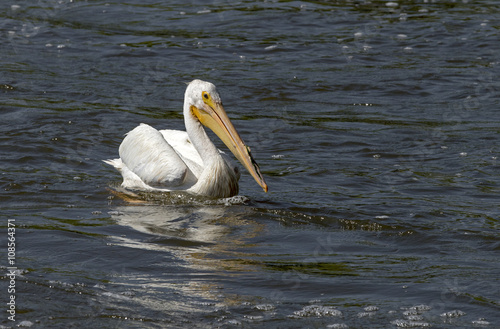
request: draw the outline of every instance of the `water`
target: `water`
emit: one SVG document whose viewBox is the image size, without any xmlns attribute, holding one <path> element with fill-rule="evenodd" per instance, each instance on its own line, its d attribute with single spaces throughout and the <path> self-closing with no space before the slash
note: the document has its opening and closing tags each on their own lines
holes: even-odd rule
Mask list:
<svg viewBox="0 0 500 329">
<path fill-rule="evenodd" d="M 254 328 L 386 328 L 409 327 L 460 328 L 500 326 L 499 153 L 499 6 L 496 1 L 361 1 L 169 2 L 3 1 L 0 12 L 0 109 L 2 244 L 7 242 L 8 219 L 16 220 L 16 323 L 2 310 L 2 327 L 93 328 L 249 327 Z M 185 83 L 197 77 L 217 84 L 228 113 L 260 165 L 270 189 L 266 195 L 246 172 L 240 182 L 240 196 L 229 200 L 209 200 L 179 195 L 142 195 L 142 203 L 126 203 L 110 191 L 122 181 L 120 175 L 100 160 L 115 157 L 124 134 L 142 122 L 161 128 L 184 129 L 181 111 Z M 9 276 L 1 274 L 2 305 L 7 311 Z M 4 246 L 1 264 L 3 273 L 7 272 L 7 252 Z"/>
</svg>

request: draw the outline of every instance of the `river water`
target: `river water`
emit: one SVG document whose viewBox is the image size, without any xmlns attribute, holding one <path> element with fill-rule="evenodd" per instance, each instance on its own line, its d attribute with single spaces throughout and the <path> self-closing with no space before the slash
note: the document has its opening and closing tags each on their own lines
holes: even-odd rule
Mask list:
<svg viewBox="0 0 500 329">
<path fill-rule="evenodd" d="M 126 1 L 3 1 L 0 7 L 0 199 L 3 254 L 1 260 L 2 327 L 65 328 L 396 328 L 400 327 L 469 328 L 498 328 L 500 324 L 500 160 L 500 83 L 500 4 L 493 0 L 333 1 Z M 181 195 L 142 195 L 140 202 L 126 202 L 111 192 L 121 183 L 121 175 L 100 160 L 116 157 L 124 134 L 143 122 L 160 129 L 185 129 L 181 113 L 185 83 L 197 78 L 216 83 L 229 116 L 259 163 L 270 189 L 266 195 L 245 170 L 240 181 L 240 195 L 231 199 L 211 200 Z M 8 221 L 15 224 L 15 262 L 9 264 L 6 246 Z M 7 318 L 9 295 L 15 296 L 15 322 Z M 15 267 L 15 294 L 8 291 L 10 267 Z"/>
</svg>

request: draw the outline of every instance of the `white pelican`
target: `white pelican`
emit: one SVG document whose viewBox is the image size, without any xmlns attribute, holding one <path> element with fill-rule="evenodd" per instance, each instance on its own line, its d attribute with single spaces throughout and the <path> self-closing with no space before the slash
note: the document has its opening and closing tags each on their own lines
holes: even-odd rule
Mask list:
<svg viewBox="0 0 500 329">
<path fill-rule="evenodd" d="M 239 170 L 225 154 L 217 149 L 206 134 L 202 124 L 214 131 L 236 157 L 247 169 L 259 185 L 267 192 L 268 188 L 257 164 L 250 153 L 250 148 L 245 145 L 229 119 L 222 105 L 221 99 L 215 87 L 212 83 L 194 79 L 188 86 L 185 93 L 183 111 L 186 131 L 168 130 L 157 130 L 147 124 L 141 124 L 126 135 L 119 148 L 120 159 L 104 160 L 107 164 L 114 166 L 123 176 L 122 188 L 146 191 L 174 191 L 183 190 L 190 193 L 218 198 L 223 198 L 236 195 L 238 191 Z"/>
</svg>

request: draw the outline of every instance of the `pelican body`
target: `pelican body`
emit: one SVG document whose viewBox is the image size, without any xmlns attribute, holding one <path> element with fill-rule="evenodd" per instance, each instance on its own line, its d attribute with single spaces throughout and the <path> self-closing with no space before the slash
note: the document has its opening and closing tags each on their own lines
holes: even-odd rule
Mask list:
<svg viewBox="0 0 500 329">
<path fill-rule="evenodd" d="M 115 167 L 123 176 L 122 187 L 132 190 L 151 191 L 177 191 L 181 190 L 194 194 L 218 198 L 230 197 L 238 194 L 238 182 L 240 174 L 238 169 L 226 154 L 216 148 L 207 135 L 203 126 L 210 128 L 225 144 L 234 155 L 245 167 L 266 193 L 268 188 L 257 164 L 250 153 L 250 148 L 246 146 L 229 119 L 222 105 L 222 101 L 215 87 L 212 83 L 194 79 L 188 86 L 185 93 L 183 112 L 186 131 L 168 130 L 158 130 L 146 124 L 141 124 L 126 135 L 119 148 L 119 159 L 103 161 Z"/>
</svg>

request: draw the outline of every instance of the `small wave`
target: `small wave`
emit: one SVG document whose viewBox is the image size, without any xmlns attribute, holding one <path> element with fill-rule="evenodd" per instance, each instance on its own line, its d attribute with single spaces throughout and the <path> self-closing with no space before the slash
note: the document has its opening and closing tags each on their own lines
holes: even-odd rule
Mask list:
<svg viewBox="0 0 500 329">
<path fill-rule="evenodd" d="M 430 327 L 431 325 L 430 324 L 426 322 L 416 321 L 406 320 L 398 319 L 393 321 L 390 323 L 397 326 L 397 327 L 404 328 L 427 327 Z"/>
<path fill-rule="evenodd" d="M 129 203 L 136 204 L 171 205 L 196 205 L 200 206 L 207 205 L 220 205 L 227 206 L 247 204 L 250 200 L 248 197 L 240 195 L 224 198 L 217 199 L 190 194 L 182 191 L 162 192 L 147 192 L 139 191 L 135 192 L 127 190 L 121 187 L 111 186 L 107 189 L 117 197 Z"/>
<path fill-rule="evenodd" d="M 313 316 L 318 317 L 331 316 L 335 316 L 337 317 L 342 316 L 342 312 L 334 307 L 317 305 L 307 305 L 309 306 L 305 306 L 302 310 L 296 311 L 294 313 L 291 317 L 301 318 L 302 317 L 309 317 Z"/>
</svg>

